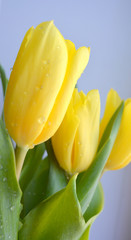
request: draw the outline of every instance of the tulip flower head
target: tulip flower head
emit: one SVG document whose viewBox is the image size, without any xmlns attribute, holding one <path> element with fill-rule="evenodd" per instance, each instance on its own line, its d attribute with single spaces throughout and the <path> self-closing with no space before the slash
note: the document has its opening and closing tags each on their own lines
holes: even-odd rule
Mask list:
<svg viewBox="0 0 131 240">
<path fill-rule="evenodd" d="M 97 150 L 99 134 L 100 110 L 100 99 L 99 94 L 97 90 L 91 90 L 86 96 L 81 90 L 80 94 L 77 89 L 75 89 L 69 106 L 65 116 L 62 123 L 59 128 L 55 134 L 52 138 L 52 143 L 55 154 L 58 161 L 61 167 L 70 173 L 74 173 L 83 171 L 87 169 L 91 163 Z"/>
<path fill-rule="evenodd" d="M 85 47 L 82 47 L 76 50 L 74 45 L 70 40 L 65 40 L 59 31 L 55 26 L 52 21 L 42 23 L 34 29 L 33 27 L 28 30 L 21 45 L 20 49 L 11 73 L 5 99 L 4 109 L 6 128 L 8 129 L 10 136 L 14 139 L 18 146 L 31 148 L 32 146 L 48 140 L 57 130 L 66 112 L 68 106 L 76 83 L 87 64 L 89 59 L 90 49 Z"/>
<path fill-rule="evenodd" d="M 131 99 L 127 99 L 125 102 L 122 118 L 120 126 L 114 145 L 106 165 L 105 170 L 116 170 L 125 167 L 131 160 Z M 109 92 L 107 97 L 105 110 L 103 118 L 101 121 L 100 128 L 100 139 L 106 127 L 113 114 L 121 103 L 121 100 L 119 96 L 115 90 L 111 89 Z"/>
</svg>

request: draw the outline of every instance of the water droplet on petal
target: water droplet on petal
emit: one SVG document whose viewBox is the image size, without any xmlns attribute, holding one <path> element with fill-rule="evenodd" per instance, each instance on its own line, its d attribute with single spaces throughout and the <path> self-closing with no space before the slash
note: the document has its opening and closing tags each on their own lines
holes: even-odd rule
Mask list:
<svg viewBox="0 0 131 240">
<path fill-rule="evenodd" d="M 43 30 L 43 26 L 40 26 L 39 29 L 42 30 Z"/>
<path fill-rule="evenodd" d="M 46 77 L 49 77 L 49 75 L 50 74 L 46 73 Z"/>
<path fill-rule="evenodd" d="M 60 49 L 60 46 L 55 47 L 58 49 Z"/>
<path fill-rule="evenodd" d="M 43 64 L 46 65 L 47 63 L 46 59 L 45 61 L 44 59 Z"/>
<path fill-rule="evenodd" d="M 43 85 L 42 86 L 41 84 L 40 89 L 43 89 Z"/>
<path fill-rule="evenodd" d="M 36 88 L 35 88 L 37 92 L 39 89 L 39 87 L 37 85 Z"/>
<path fill-rule="evenodd" d="M 24 91 L 24 95 L 27 95 L 27 91 Z"/>
<path fill-rule="evenodd" d="M 50 120 L 48 123 L 49 127 L 51 124 Z"/>
<path fill-rule="evenodd" d="M 11 125 L 13 127 L 16 125 L 12 122 Z"/>
<path fill-rule="evenodd" d="M 78 145 L 81 145 L 81 143 L 82 142 L 78 141 Z"/>
<path fill-rule="evenodd" d="M 38 118 L 38 123 L 42 124 L 45 120 L 45 117 L 42 117 Z"/>
</svg>

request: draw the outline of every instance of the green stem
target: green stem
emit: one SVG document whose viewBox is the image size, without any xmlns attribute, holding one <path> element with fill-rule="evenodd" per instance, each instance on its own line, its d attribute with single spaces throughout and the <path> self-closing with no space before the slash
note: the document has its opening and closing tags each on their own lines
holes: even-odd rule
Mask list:
<svg viewBox="0 0 131 240">
<path fill-rule="evenodd" d="M 28 148 L 21 148 L 17 146 L 16 147 L 15 151 L 16 163 L 16 174 L 18 181 L 20 177 L 20 175 L 24 161 L 26 154 L 28 150 Z"/>
</svg>

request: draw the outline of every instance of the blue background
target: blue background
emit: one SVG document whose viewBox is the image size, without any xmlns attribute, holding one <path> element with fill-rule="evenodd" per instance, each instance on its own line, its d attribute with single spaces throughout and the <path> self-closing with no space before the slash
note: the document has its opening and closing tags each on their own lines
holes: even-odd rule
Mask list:
<svg viewBox="0 0 131 240">
<path fill-rule="evenodd" d="M 56 0 L 22 0 L 24 1 L 16 0 L 0 0 L 0 62 L 4 67 L 9 78 L 10 72 L 10 68 L 12 68 L 21 42 L 27 30 L 33 25 L 34 27 L 41 22 L 53 19 L 56 26 L 58 27 L 65 39 L 69 39 L 73 41 L 77 48 L 81 46 L 91 46 L 91 54 L 89 63 L 81 78 L 78 83 L 79 89 L 84 91 L 85 93 L 94 88 L 98 88 L 101 96 L 101 108 L 103 113 L 107 93 L 111 87 L 117 90 L 121 97 L 125 99 L 131 96 L 131 0 L 112 0 L 108 1 L 104 0 L 96 0 L 92 1 L 80 0 L 68 0 L 64 1 Z M 125 169 L 113 172 L 106 173 L 102 178 L 102 182 L 105 194 L 105 206 L 104 210 L 94 223 L 91 230 L 90 240 L 131 240 L 131 228 L 130 224 L 131 220 L 131 211 L 130 207 L 131 199 L 131 189 L 130 185 L 131 181 L 131 166 L 125 167 Z M 0 111 L 2 108 L 2 97 L 1 84 L 0 87 Z"/>
</svg>

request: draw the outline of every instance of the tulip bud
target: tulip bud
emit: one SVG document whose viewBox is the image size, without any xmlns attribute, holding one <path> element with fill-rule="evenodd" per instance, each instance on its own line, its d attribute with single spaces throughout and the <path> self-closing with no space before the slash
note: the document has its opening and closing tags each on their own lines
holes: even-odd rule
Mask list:
<svg viewBox="0 0 131 240">
<path fill-rule="evenodd" d="M 89 59 L 90 49 L 85 47 L 82 47 L 76 50 L 74 45 L 70 40 L 65 40 L 53 23 L 52 21 L 42 23 L 34 29 L 33 27 L 28 30 L 22 43 L 12 71 L 7 89 L 5 100 L 4 109 L 6 128 L 8 129 L 10 136 L 14 139 L 18 146 L 23 147 L 27 146 L 29 148 L 47 140 L 56 132 L 64 116 L 71 98 L 76 83 L 87 64 Z"/>
<path fill-rule="evenodd" d="M 108 170 L 116 170 L 125 167 L 131 160 L 131 99 L 127 99 L 125 102 L 122 118 L 120 126 L 114 145 L 106 165 L 105 169 Z M 107 125 L 113 114 L 121 103 L 121 100 L 117 92 L 112 89 L 109 92 L 107 97 L 105 110 L 103 118 L 101 122 L 100 129 L 100 139 Z"/>
<path fill-rule="evenodd" d="M 77 89 L 75 89 L 69 106 L 63 121 L 59 128 L 55 134 L 52 138 L 52 143 L 55 155 L 61 167 L 70 173 L 74 173 L 83 171 L 87 169 L 91 163 L 97 150 L 99 134 L 100 109 L 100 99 L 99 94 L 97 90 L 93 90 L 88 93 L 87 96 L 81 91 L 79 94 Z"/>
</svg>

